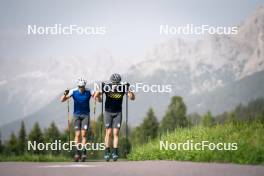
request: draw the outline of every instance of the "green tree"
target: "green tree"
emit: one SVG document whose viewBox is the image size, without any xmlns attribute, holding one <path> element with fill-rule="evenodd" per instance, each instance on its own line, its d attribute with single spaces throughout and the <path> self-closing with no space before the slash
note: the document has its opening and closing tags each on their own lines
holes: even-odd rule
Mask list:
<svg viewBox="0 0 264 176">
<path fill-rule="evenodd" d="M 7 147 L 10 152 L 13 156 L 13 154 L 18 154 L 19 152 L 19 147 L 17 138 L 14 132 L 12 132 L 10 138 L 10 140 L 8 142 Z"/>
<path fill-rule="evenodd" d="M 157 119 L 152 108 L 151 107 L 148 111 L 146 116 L 141 124 L 133 130 L 132 135 L 132 140 L 133 144 L 140 144 L 148 142 L 149 139 L 153 139 L 157 137 L 158 134 L 159 124 Z"/>
<path fill-rule="evenodd" d="M 53 122 L 52 122 L 49 127 L 50 128 L 45 129 L 44 132 L 44 138 L 46 142 L 54 142 L 56 140 L 60 140 L 61 136 L 60 132 L 55 123 Z"/>
<path fill-rule="evenodd" d="M 228 113 L 226 121 L 228 123 L 235 123 L 238 119 L 236 113 L 233 111 L 232 111 Z"/>
<path fill-rule="evenodd" d="M 25 125 L 23 120 L 21 123 L 21 125 L 20 130 L 18 135 L 19 139 L 18 137 L 19 152 L 20 154 L 24 154 L 26 150 L 26 147 L 27 143 L 26 145 L 27 138 Z"/>
<path fill-rule="evenodd" d="M 178 96 L 175 96 L 171 98 L 171 101 L 166 112 L 166 113 L 161 122 L 161 131 L 163 131 L 163 132 L 168 130 L 169 131 L 173 130 L 176 128 L 180 127 L 184 127 L 188 126 L 188 121 L 186 117 L 186 113 L 187 109 L 185 104 L 183 101 L 182 97 Z"/>
<path fill-rule="evenodd" d="M 49 127 L 50 128 L 45 129 L 44 132 L 44 141 L 47 142 L 51 143 L 56 141 L 56 140 L 58 141 L 62 139 L 62 138 L 61 134 L 56 125 L 54 122 L 52 122 Z M 55 154 L 59 154 L 61 152 L 59 151 L 49 151 L 49 153 Z"/>
<path fill-rule="evenodd" d="M 30 132 L 28 137 L 31 142 L 34 143 L 32 142 L 36 141 L 36 143 L 43 143 L 44 141 L 44 139 L 42 131 L 38 123 L 36 122 L 33 127 L 31 131 Z M 35 150 L 37 151 L 32 151 L 30 152 L 38 154 L 40 153 L 44 153 L 41 151 Z"/>
<path fill-rule="evenodd" d="M 142 130 L 143 134 L 142 134 L 147 140 L 149 139 L 153 139 L 157 137 L 158 133 L 159 124 L 157 119 L 152 108 L 150 108 L 147 113 L 147 116 L 145 117 L 141 126 L 142 126 Z"/>
<path fill-rule="evenodd" d="M 145 137 L 141 134 L 143 134 L 143 130 L 141 126 L 139 126 L 135 127 L 132 131 L 131 138 L 133 145 L 141 144 L 145 142 Z"/>
<path fill-rule="evenodd" d="M 187 118 L 191 125 L 198 126 L 201 122 L 201 116 L 197 113 L 192 113 L 188 115 Z"/>
<path fill-rule="evenodd" d="M 2 154 L 4 149 L 4 147 L 2 141 L 2 136 L 0 131 L 0 154 Z"/>
<path fill-rule="evenodd" d="M 210 111 L 206 112 L 208 113 L 205 113 L 202 119 L 202 125 L 208 127 L 212 126 L 213 124 L 213 120 L 214 120 L 212 116 Z"/>
</svg>

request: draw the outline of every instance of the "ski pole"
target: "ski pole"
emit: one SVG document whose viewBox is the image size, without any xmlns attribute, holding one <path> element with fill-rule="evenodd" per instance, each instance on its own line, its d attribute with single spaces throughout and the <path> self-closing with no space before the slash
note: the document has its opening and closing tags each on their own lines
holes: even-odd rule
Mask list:
<svg viewBox="0 0 264 176">
<path fill-rule="evenodd" d="M 102 141 L 102 132 L 103 126 L 102 128 L 104 116 L 103 114 L 104 108 L 103 110 L 104 106 L 103 104 L 104 102 L 104 87 L 105 83 L 103 81 L 101 87 L 102 89 L 102 101 L 101 110 L 102 118 L 100 122 L 101 123 L 100 126 L 101 124 L 100 129 L 100 134 L 101 132 L 100 138 L 101 143 Z"/>
<path fill-rule="evenodd" d="M 93 138 L 95 138 L 96 124 L 96 116 L 95 118 L 96 110 L 96 100 L 94 100 L 94 106 L 93 111 L 94 121 L 93 119 L 94 124 L 93 129 Z M 95 139 L 94 140 L 95 142 Z"/>
<path fill-rule="evenodd" d="M 126 116 L 125 129 L 126 127 L 125 132 L 125 143 L 126 141 L 125 146 L 126 149 L 125 150 L 125 156 L 127 156 L 128 150 L 127 152 L 128 148 L 127 150 L 128 144 L 127 138 L 128 136 L 128 88 L 127 86 L 126 93 Z"/>
<path fill-rule="evenodd" d="M 96 131 L 96 119 L 95 115 L 96 111 L 96 100 L 94 100 L 93 109 L 93 122 L 92 120 L 93 124 L 91 131 L 90 138 L 91 143 L 95 143 L 96 141 L 95 137 Z M 94 155 L 94 151 L 91 151 L 91 155 Z"/>
<path fill-rule="evenodd" d="M 69 98 L 67 101 L 67 105 L 68 119 L 68 140 L 70 146 L 70 111 L 69 102 Z"/>
</svg>

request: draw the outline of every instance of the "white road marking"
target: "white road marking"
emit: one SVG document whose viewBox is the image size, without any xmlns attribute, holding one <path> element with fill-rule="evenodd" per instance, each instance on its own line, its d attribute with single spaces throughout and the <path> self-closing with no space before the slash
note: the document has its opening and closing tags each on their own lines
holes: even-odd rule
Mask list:
<svg viewBox="0 0 264 176">
<path fill-rule="evenodd" d="M 69 165 L 49 165 L 37 166 L 40 168 L 87 168 L 98 167 L 93 165 L 78 164 L 71 164 Z"/>
</svg>

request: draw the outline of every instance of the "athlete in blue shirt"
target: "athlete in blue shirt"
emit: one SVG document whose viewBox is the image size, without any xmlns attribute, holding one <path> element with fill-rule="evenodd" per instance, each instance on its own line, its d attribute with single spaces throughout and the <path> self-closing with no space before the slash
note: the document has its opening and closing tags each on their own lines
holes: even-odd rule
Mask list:
<svg viewBox="0 0 264 176">
<path fill-rule="evenodd" d="M 90 115 L 90 111 L 89 102 L 92 95 L 92 94 L 91 90 L 90 90 L 85 87 L 86 85 L 86 80 L 82 77 L 77 80 L 77 86 L 79 87 L 70 90 L 66 90 L 61 98 L 61 101 L 64 102 L 70 98 L 72 97 L 74 101 L 74 110 L 73 114 L 74 120 L 75 136 L 75 140 L 76 144 L 82 143 L 84 145 L 86 144 L 86 140 L 87 130 L 89 126 Z M 74 160 L 77 161 L 80 159 L 85 162 L 86 156 L 86 152 L 85 147 L 82 152 L 76 149 L 76 154 L 75 152 Z M 81 139 L 82 136 L 82 141 Z"/>
</svg>

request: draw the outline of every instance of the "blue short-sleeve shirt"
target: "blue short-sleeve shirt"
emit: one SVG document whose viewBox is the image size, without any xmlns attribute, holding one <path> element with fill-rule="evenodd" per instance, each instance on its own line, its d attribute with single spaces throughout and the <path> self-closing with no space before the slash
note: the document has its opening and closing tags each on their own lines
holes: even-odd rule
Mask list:
<svg viewBox="0 0 264 176">
<path fill-rule="evenodd" d="M 70 96 L 73 98 L 74 102 L 74 110 L 73 114 L 76 115 L 89 115 L 90 111 L 90 108 L 89 103 L 92 93 L 90 89 L 86 88 L 84 92 L 82 94 L 79 89 L 80 88 L 75 88 L 70 90 L 69 95 Z"/>
</svg>

